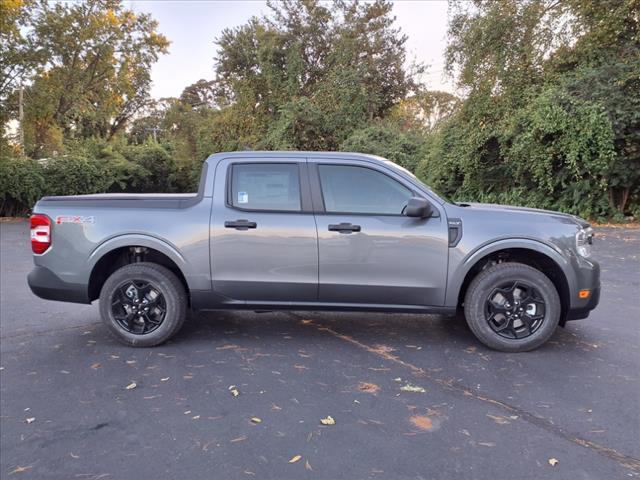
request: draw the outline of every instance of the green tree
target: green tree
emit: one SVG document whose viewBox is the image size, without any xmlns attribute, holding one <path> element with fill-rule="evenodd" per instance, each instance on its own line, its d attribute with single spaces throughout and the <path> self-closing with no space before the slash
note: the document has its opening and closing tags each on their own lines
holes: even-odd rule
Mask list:
<svg viewBox="0 0 640 480">
<path fill-rule="evenodd" d="M 168 41 L 156 31 L 157 24 L 148 14 L 138 14 L 124 8 L 120 0 L 92 0 L 80 3 L 49 2 L 41 0 L 30 15 L 28 41 L 37 48 L 45 61 L 26 90 L 25 111 L 27 152 L 34 156 L 45 156 L 63 148 L 64 139 L 96 136 L 110 138 L 123 129 L 125 124 L 149 102 L 150 68 L 159 55 L 167 51 Z"/>
<path fill-rule="evenodd" d="M 218 40 L 219 54 L 217 58 L 215 86 L 217 105 L 231 106 L 237 116 L 252 116 L 251 131 L 241 132 L 241 136 L 247 140 L 267 138 L 266 146 L 312 149 L 335 149 L 354 130 L 377 118 L 383 118 L 390 109 L 418 87 L 413 77 L 422 67 L 410 72 L 405 69 L 405 38 L 395 26 L 391 3 L 383 0 L 364 4 L 353 1 L 338 1 L 328 6 L 316 0 L 269 2 L 273 14 L 264 18 L 254 18 L 241 27 L 224 31 Z M 265 146 L 260 142 L 255 147 Z"/>
<path fill-rule="evenodd" d="M 463 104 L 444 125 L 430 143 L 427 156 L 419 171 L 448 193 L 465 199 L 512 202 L 559 209 L 593 217 L 604 217 L 635 209 L 627 202 L 640 192 L 640 169 L 638 159 L 639 51 L 637 0 L 570 0 L 563 2 L 552 0 L 506 0 L 499 2 L 478 0 L 471 2 L 453 2 L 447 53 L 448 70 L 456 77 L 459 87 L 466 95 Z"/>
</svg>

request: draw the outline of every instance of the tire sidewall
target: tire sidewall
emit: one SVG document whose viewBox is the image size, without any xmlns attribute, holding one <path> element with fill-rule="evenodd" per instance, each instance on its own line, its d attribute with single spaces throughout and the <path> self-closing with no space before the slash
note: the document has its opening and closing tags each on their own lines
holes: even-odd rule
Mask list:
<svg viewBox="0 0 640 480">
<path fill-rule="evenodd" d="M 124 266 L 113 273 L 103 285 L 100 295 L 100 313 L 103 321 L 113 335 L 119 340 L 129 345 L 142 347 L 158 345 L 173 336 L 182 324 L 186 316 L 186 297 L 184 289 L 172 272 L 165 268 L 157 265 L 145 263 L 137 263 Z M 128 332 L 120 326 L 114 317 L 111 308 L 112 296 L 115 290 L 124 283 L 133 280 L 141 280 L 149 282 L 164 296 L 166 308 L 165 316 L 160 326 L 148 334 L 135 334 Z"/>
<path fill-rule="evenodd" d="M 491 348 L 509 352 L 519 352 L 535 349 L 547 341 L 554 333 L 559 322 L 561 310 L 561 304 L 556 288 L 548 277 L 538 270 L 523 264 L 514 264 L 504 263 L 490 267 L 481 273 L 472 281 L 465 299 L 465 315 L 469 326 L 478 339 Z M 489 295 L 498 285 L 516 281 L 524 281 L 533 285 L 542 297 L 545 303 L 545 315 L 541 325 L 532 335 L 521 339 L 511 339 L 503 337 L 491 329 L 485 315 L 485 303 Z"/>
</svg>

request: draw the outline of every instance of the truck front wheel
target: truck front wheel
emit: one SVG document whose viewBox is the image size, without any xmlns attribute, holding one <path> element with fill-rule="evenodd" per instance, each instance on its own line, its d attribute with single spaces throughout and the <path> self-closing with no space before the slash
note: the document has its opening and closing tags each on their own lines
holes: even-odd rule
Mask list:
<svg viewBox="0 0 640 480">
<path fill-rule="evenodd" d="M 174 336 L 182 326 L 187 315 L 187 295 L 184 287 L 175 274 L 165 267 L 154 263 L 141 262 L 123 266 L 114 272 L 105 282 L 100 292 L 100 313 L 103 321 L 113 335 L 122 343 L 136 347 L 149 347 L 159 345 Z"/>
<path fill-rule="evenodd" d="M 560 298 L 554 285 L 544 273 L 530 266 L 519 263 L 500 263 L 489 267 L 478 274 L 471 282 L 465 296 L 465 316 L 470 329 L 481 342 L 493 349 L 508 352 L 520 352 L 535 349 L 547 341 L 553 334 L 559 322 L 561 310 Z"/>
</svg>

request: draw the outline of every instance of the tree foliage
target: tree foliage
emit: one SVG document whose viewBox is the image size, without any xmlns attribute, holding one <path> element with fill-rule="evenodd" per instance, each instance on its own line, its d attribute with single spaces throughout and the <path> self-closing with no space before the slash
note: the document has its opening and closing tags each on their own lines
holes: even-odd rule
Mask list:
<svg viewBox="0 0 640 480">
<path fill-rule="evenodd" d="M 19 3 L 13 25 L 24 38 L 19 44 L 26 55 L 36 59 L 34 71 L 25 92 L 25 151 L 28 155 L 39 158 L 63 151 L 65 139 L 96 137 L 110 138 L 123 129 L 127 121 L 149 102 L 150 67 L 168 47 L 168 41 L 156 32 L 157 24 L 148 14 L 138 14 L 124 8 L 119 0 L 94 0 L 78 3 L 38 1 Z M 12 109 L 16 108 L 15 80 L 13 94 L 9 99 Z"/>
<path fill-rule="evenodd" d="M 150 16 L 131 12 L 122 0 L 88 0 L 82 3 L 52 2 L 45 0 L 0 0 L 2 123 L 17 119 L 18 86 L 25 86 L 24 152 L 16 145 L 15 129 L 8 128 L 3 136 L 0 181 L 3 214 L 26 211 L 42 193 L 192 191 L 197 185 L 202 161 L 213 152 L 253 149 L 348 150 L 382 155 L 412 171 L 445 194 L 463 200 L 511 203 L 561 210 L 596 219 L 640 213 L 640 65 L 639 0 L 451 0 L 446 68 L 457 83 L 457 94 L 429 90 L 417 80 L 424 67 L 408 62 L 403 33 L 397 28 L 389 0 L 359 1 L 284 0 L 268 2 L 269 13 L 223 31 L 216 41 L 214 76 L 186 86 L 179 97 L 150 100 L 150 68 L 169 45 Z"/>
<path fill-rule="evenodd" d="M 498 201 L 559 209 L 589 217 L 606 217 L 635 209 L 628 202 L 640 194 L 639 124 L 640 80 L 640 39 L 638 29 L 638 0 L 508 0 L 496 2 L 478 0 L 471 3 L 455 3 L 449 31 L 448 68 L 467 95 L 461 107 L 436 135 L 420 170 L 433 183 L 455 197 L 476 200 Z"/>
</svg>

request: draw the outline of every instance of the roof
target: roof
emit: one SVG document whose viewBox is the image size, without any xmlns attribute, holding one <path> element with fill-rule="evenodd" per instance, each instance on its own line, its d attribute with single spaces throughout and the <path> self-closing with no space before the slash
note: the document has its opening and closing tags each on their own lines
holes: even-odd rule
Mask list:
<svg viewBox="0 0 640 480">
<path fill-rule="evenodd" d="M 341 159 L 339 158 L 354 160 L 354 159 L 371 160 L 378 162 L 390 162 L 387 159 L 374 155 L 355 152 L 319 151 L 256 151 L 250 150 L 246 151 L 220 152 L 212 155 L 208 159 L 228 158 L 233 157 L 251 158 L 253 157 L 268 158 L 272 157 L 285 158 L 295 158 L 300 157 Z"/>
</svg>

